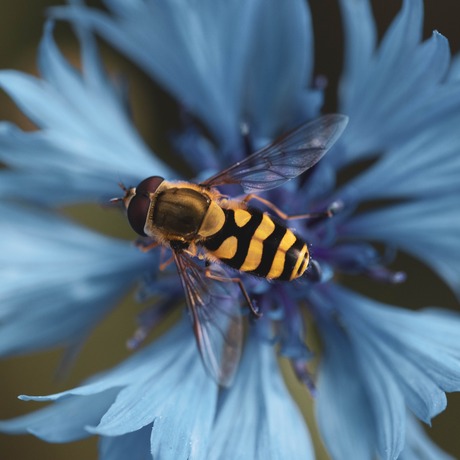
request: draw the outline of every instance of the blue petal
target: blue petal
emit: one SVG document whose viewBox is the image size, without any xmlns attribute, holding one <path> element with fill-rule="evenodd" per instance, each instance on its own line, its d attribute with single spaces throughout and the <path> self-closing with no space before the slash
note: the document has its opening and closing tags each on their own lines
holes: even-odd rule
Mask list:
<svg viewBox="0 0 460 460">
<path fill-rule="evenodd" d="M 157 380 L 156 384 L 160 386 L 162 376 L 171 365 L 183 352 L 185 346 L 193 347 L 190 324 L 188 320 L 184 320 L 150 345 L 135 353 L 128 359 L 111 369 L 89 379 L 82 385 L 73 389 L 47 396 L 21 396 L 21 399 L 39 401 L 59 401 L 74 396 L 85 396 L 100 393 L 113 388 L 123 388 L 154 376 Z"/>
<path fill-rule="evenodd" d="M 61 187 L 69 189 L 79 180 L 89 186 L 89 190 L 105 190 L 105 194 L 116 194 L 116 184 L 121 179 L 143 178 L 148 170 L 166 176 L 171 172 L 162 162 L 152 156 L 135 131 L 113 86 L 104 74 L 96 74 L 97 64 L 93 65 L 88 75 L 81 76 L 67 63 L 58 50 L 52 38 L 52 28 L 48 24 L 40 49 L 40 63 L 45 79 L 40 79 L 15 71 L 0 71 L 0 85 L 15 101 L 23 111 L 41 130 L 34 133 L 24 133 L 4 123 L 0 132 L 0 159 L 13 168 L 19 168 L 27 174 L 32 171 L 62 178 Z M 53 203 L 57 199 L 58 193 L 47 194 L 47 201 Z M 86 41 L 81 46 L 93 48 L 94 44 Z M 22 197 L 20 187 L 16 186 L 14 190 Z M 66 186 L 66 179 L 76 176 Z M 75 200 L 79 193 L 72 193 Z M 94 51 L 91 55 L 97 59 Z"/>
<path fill-rule="evenodd" d="M 54 17 L 64 18 L 93 27 L 115 46 L 139 64 L 154 78 L 175 95 L 178 101 L 201 118 L 226 151 L 239 150 L 241 146 L 241 122 L 249 123 L 255 148 L 286 129 L 316 115 L 322 102 L 322 91 L 306 89 L 313 67 L 312 55 L 311 20 L 305 3 L 298 0 L 282 3 L 274 8 L 261 1 L 221 3 L 202 0 L 187 3 L 165 2 L 161 3 L 147 2 L 126 8 L 113 1 L 106 2 L 115 17 L 110 17 L 94 10 L 78 8 L 53 8 Z"/>
<path fill-rule="evenodd" d="M 282 379 L 271 344 L 261 342 L 256 336 L 250 336 L 234 385 L 230 389 L 222 391 L 222 398 L 211 439 L 209 458 L 256 459 L 292 459 L 296 458 L 313 459 L 314 455 L 309 435 L 301 415 L 293 401 Z"/>
<path fill-rule="evenodd" d="M 90 435 L 85 428 L 88 424 L 92 424 L 97 423 L 114 399 L 117 391 L 113 389 L 105 392 L 84 397 L 74 397 L 62 400 L 55 404 L 29 414 L 6 421 L 0 421 L 0 431 L 11 434 L 19 434 L 30 433 L 48 442 L 58 443 L 69 442 L 84 438 Z"/>
<path fill-rule="evenodd" d="M 115 185 L 121 176 L 109 175 L 103 178 L 99 176 L 92 177 L 88 174 L 77 175 L 71 171 L 60 171 L 49 175 L 30 171 L 24 172 L 5 170 L 0 170 L 0 195 L 4 199 L 24 199 L 31 203 L 47 206 L 61 205 L 84 202 L 95 201 L 102 205 L 107 205 L 110 199 L 121 195 L 120 188 Z M 129 180 L 127 175 L 122 183 L 131 184 L 136 184 L 138 179 Z M 52 171 L 51 167 L 48 172 Z"/>
<path fill-rule="evenodd" d="M 415 135 L 410 141 L 401 144 L 388 152 L 373 166 L 344 186 L 336 195 L 345 202 L 359 202 L 372 199 L 410 197 L 441 195 L 460 191 L 459 179 L 460 175 L 460 157 L 457 153 L 460 149 L 460 140 L 455 128 L 460 125 L 460 110 L 456 114 L 440 119 Z"/>
<path fill-rule="evenodd" d="M 460 80 L 460 55 L 457 53 L 453 58 L 451 62 L 451 66 L 448 74 L 446 80 L 449 83 L 458 83 Z"/>
<path fill-rule="evenodd" d="M 377 436 L 374 417 L 364 383 L 358 378 L 359 370 L 349 341 L 341 329 L 327 322 L 321 322 L 319 326 L 324 342 L 324 348 L 318 373 L 316 408 L 316 416 L 321 434 L 327 449 L 332 458 L 336 460 L 367 460 L 373 457 Z"/>
<path fill-rule="evenodd" d="M 125 460 L 129 458 L 134 458 L 137 460 L 153 460 L 150 447 L 150 438 L 152 427 L 150 424 L 139 430 L 122 436 L 112 437 L 101 437 L 99 444 L 99 460 Z"/>
<path fill-rule="evenodd" d="M 255 12 L 259 2 L 239 0 L 231 2 L 215 2 L 211 0 L 203 0 L 199 2 L 139 2 L 129 7 L 120 7 L 119 3 L 111 1 L 106 2 L 114 17 L 103 14 L 94 10 L 77 8 L 57 8 L 52 10 L 55 17 L 68 19 L 91 26 L 113 45 L 127 55 L 172 93 L 181 104 L 200 117 L 218 140 L 229 149 L 239 148 L 240 136 L 241 91 L 245 73 L 249 39 Z"/>
<path fill-rule="evenodd" d="M 201 459 L 207 458 L 208 445 L 215 414 L 218 387 L 204 371 L 202 363 L 195 349 L 193 347 L 194 359 L 188 362 L 186 366 L 181 366 L 181 376 L 176 369 L 177 378 L 174 382 L 174 386 L 169 389 L 167 397 L 160 401 L 155 397 L 157 403 L 152 409 L 156 409 L 151 441 L 153 458 L 169 459 L 174 460 L 178 458 Z M 165 379 L 164 384 L 168 385 L 169 381 Z M 175 362 L 174 367 L 180 367 Z M 195 347 L 194 343 L 188 346 Z M 170 390 L 175 390 L 173 394 Z"/>
<path fill-rule="evenodd" d="M 207 441 L 214 417 L 218 387 L 206 373 L 196 348 L 190 325 L 187 319 L 151 347 L 149 360 L 144 356 L 142 365 L 129 372 L 130 383 L 120 391 L 114 403 L 105 414 L 98 425 L 89 431 L 108 436 L 118 436 L 138 430 L 147 425 L 153 423 L 151 438 L 151 447 L 154 458 L 203 458 L 207 447 Z M 111 380 L 113 386 L 115 379 L 122 378 L 128 370 L 117 369 L 115 374 L 111 372 L 107 375 L 102 377 L 103 381 Z M 98 387 L 98 382 L 92 382 L 93 390 Z M 146 363 L 150 363 L 150 369 L 146 368 Z"/>
<path fill-rule="evenodd" d="M 245 108 L 251 133 L 254 139 L 267 141 L 297 124 L 317 115 L 322 98 L 313 92 L 308 92 L 305 85 L 312 79 L 313 54 L 312 23 L 306 2 L 297 0 L 286 2 L 279 2 L 275 0 L 263 1 L 263 6 L 259 8 L 255 25 L 249 43 L 252 58 L 249 67 L 247 79 L 247 94 L 245 100 Z"/>
<path fill-rule="evenodd" d="M 352 218 L 340 229 L 341 235 L 360 239 L 364 238 L 386 242 L 411 254 L 424 262 L 439 274 L 458 296 L 460 296 L 460 284 L 458 274 L 460 270 L 460 248 L 458 244 L 458 237 L 460 233 L 460 201 L 458 193 L 437 198 L 422 200 L 396 205 L 372 212 L 362 214 Z"/>
<path fill-rule="evenodd" d="M 181 323 L 152 344 L 113 369 L 94 377 L 82 386 L 60 393 L 44 397 L 22 396 L 23 400 L 56 401 L 53 405 L 29 415 L 0 423 L 0 430 L 21 433 L 29 431 L 45 439 L 59 442 L 82 437 L 94 433 L 119 438 L 122 445 L 135 439 L 147 440 L 146 427 L 153 428 L 149 445 L 154 458 L 170 459 L 185 458 L 204 458 L 216 408 L 218 387 L 206 373 L 197 350 L 188 318 L 184 318 Z M 114 447 L 105 441 L 105 452 Z M 126 438 L 127 434 L 136 432 L 140 435 Z M 140 452 L 146 452 L 146 447 L 141 447 Z"/>
<path fill-rule="evenodd" d="M 423 14 L 423 2 L 420 0 L 404 0 L 402 10 L 390 26 L 382 41 L 379 51 L 381 59 L 385 59 L 392 64 L 400 62 L 401 53 L 411 52 L 418 43 L 422 36 Z"/>
<path fill-rule="evenodd" d="M 454 457 L 447 454 L 434 444 L 417 421 L 411 416 L 407 416 L 407 422 L 406 445 L 398 460 L 454 460 Z"/>
<path fill-rule="evenodd" d="M 458 341 L 460 322 L 460 315 L 434 309 L 415 312 L 380 303 L 339 287 L 330 285 L 327 289 L 326 297 L 321 301 L 335 305 L 338 315 L 356 349 L 357 354 L 370 354 L 368 366 L 369 370 L 379 362 L 385 366 L 387 374 L 398 384 L 406 399 L 406 404 L 419 416 L 427 422 L 434 416 L 445 409 L 446 403 L 443 391 L 460 391 L 460 345 Z"/>
<path fill-rule="evenodd" d="M 3 204 L 0 208 L 2 214 L 0 264 L 2 283 L 0 287 L 0 354 L 7 355 L 29 352 L 59 344 L 72 345 L 81 340 L 118 301 L 144 271 L 149 259 L 129 244 L 99 235 L 50 214 Z M 113 262 L 121 259 L 123 263 Z"/>
<path fill-rule="evenodd" d="M 181 131 L 174 134 L 171 138 L 171 142 L 175 149 L 181 153 L 191 170 L 195 171 L 198 175 L 197 181 L 206 179 L 221 169 L 221 164 L 216 155 L 217 150 L 215 145 L 207 138 L 202 135 L 195 125 L 191 125 Z"/>
<path fill-rule="evenodd" d="M 387 344 L 383 338 L 379 336 L 380 342 L 371 342 L 371 344 L 380 355 L 381 359 L 393 363 L 394 377 L 405 397 L 405 401 L 407 405 L 419 419 L 429 424 L 431 419 L 446 408 L 447 404 L 446 395 L 438 385 L 424 369 L 420 369 L 417 364 L 410 361 L 405 356 L 401 356 L 400 350 L 396 350 Z M 365 341 L 372 341 L 366 337 Z"/>
<path fill-rule="evenodd" d="M 377 359 L 374 350 L 355 345 L 359 350 L 355 355 L 359 365 L 361 378 L 363 381 L 374 413 L 374 417 L 379 419 L 378 423 L 377 440 L 376 447 L 380 458 L 389 460 L 397 458 L 402 449 L 404 444 L 405 422 L 405 413 L 404 398 L 402 392 L 393 376 L 388 370 L 385 364 Z M 354 340 L 357 335 L 353 335 Z"/>
<path fill-rule="evenodd" d="M 420 312 L 413 312 L 382 304 L 331 284 L 316 291 L 312 297 L 315 307 L 323 311 L 335 310 L 334 318 L 339 318 L 340 326 L 334 326 L 330 317 L 320 325 L 326 348 L 318 386 L 318 418 L 328 446 L 337 436 L 327 422 L 336 409 L 340 417 L 345 417 L 344 404 L 340 405 L 341 399 L 328 401 L 334 391 L 342 393 L 347 377 L 333 374 L 346 366 L 354 389 L 370 401 L 355 402 L 355 410 L 360 417 L 353 418 L 349 430 L 358 429 L 363 422 L 363 406 L 373 408 L 373 421 L 369 418 L 368 434 L 364 437 L 376 438 L 380 457 L 394 459 L 403 448 L 407 406 L 427 422 L 446 407 L 444 391 L 458 391 L 460 387 L 460 355 L 459 336 L 460 318 L 459 314 L 447 314 L 440 310 L 427 310 Z M 353 404 L 353 392 L 345 392 L 346 404 Z M 353 434 L 348 434 L 347 439 L 353 440 Z M 342 388 L 340 392 L 335 387 L 336 383 Z M 355 365 L 348 364 L 349 360 L 354 360 Z M 340 419 L 336 425 L 340 427 Z"/>
<path fill-rule="evenodd" d="M 372 13 L 370 2 L 366 0 L 357 2 L 351 2 L 347 0 L 341 0 L 340 5 L 343 18 L 343 25 L 345 33 L 345 48 L 344 67 L 341 78 L 339 90 L 339 96 L 342 108 L 347 109 L 352 106 L 365 82 L 365 77 L 376 45 L 377 33 Z"/>
<path fill-rule="evenodd" d="M 7 123 L 0 123 L 0 158 L 14 170 L 1 170 L 0 191 L 1 196 L 11 198 L 22 198 L 44 205 L 57 205 L 87 201 L 94 201 L 105 202 L 121 193 L 117 183 L 121 180 L 127 184 L 135 184 L 141 175 L 133 175 L 132 171 L 112 169 L 103 163 L 96 157 L 82 157 L 74 148 L 66 150 L 64 146 L 59 146 L 51 139 L 49 134 L 42 131 L 32 132 L 23 132 L 14 126 Z"/>
<path fill-rule="evenodd" d="M 431 39 L 420 44 L 423 16 L 423 4 L 421 0 L 406 0 L 400 13 L 386 33 L 380 46 L 375 53 L 370 53 L 368 47 L 359 59 L 351 51 L 347 53 L 354 59 L 346 64 L 347 72 L 341 88 L 345 98 L 340 104 L 340 111 L 350 116 L 350 123 L 342 139 L 344 154 L 335 159 L 342 164 L 367 155 L 373 155 L 412 137 L 415 132 L 422 130 L 438 120 L 441 113 L 446 117 L 452 107 L 454 98 L 457 110 L 460 104 L 457 92 L 451 84 L 449 88 L 450 100 L 443 97 L 444 89 L 442 83 L 446 76 L 450 58 L 449 47 L 446 39 L 436 32 Z M 365 29 L 359 34 L 354 32 L 351 37 L 352 41 L 351 46 L 357 41 L 356 35 L 366 37 L 375 34 L 369 32 L 369 28 L 374 29 L 366 22 L 361 25 L 350 19 L 354 15 L 346 13 L 345 20 L 350 22 L 345 28 L 359 27 Z M 357 8 L 359 13 L 367 17 L 370 13 L 359 1 Z M 359 79 L 352 78 L 360 72 Z"/>
</svg>

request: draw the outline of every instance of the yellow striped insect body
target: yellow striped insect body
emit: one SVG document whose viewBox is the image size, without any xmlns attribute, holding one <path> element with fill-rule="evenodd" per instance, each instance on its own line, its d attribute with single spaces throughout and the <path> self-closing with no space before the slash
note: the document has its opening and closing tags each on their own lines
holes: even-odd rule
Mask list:
<svg viewBox="0 0 460 460">
<path fill-rule="evenodd" d="M 257 197 L 256 193 L 277 187 L 301 174 L 318 162 L 339 137 L 347 123 L 347 117 L 335 114 L 325 116 L 304 125 L 270 145 L 199 184 L 167 181 L 157 176 L 148 177 L 137 186 L 126 190 L 123 200 L 130 225 L 140 235 L 149 239 L 151 243 L 148 248 L 160 245 L 170 247 L 184 288 L 198 346 L 206 368 L 220 385 L 230 385 L 241 353 L 242 331 L 239 305 L 235 302 L 222 302 L 222 283 L 237 283 L 251 309 L 256 313 L 240 279 L 231 277 L 222 267 L 215 269 L 197 264 L 194 260 L 195 255 L 210 262 L 221 262 L 238 271 L 272 280 L 290 281 L 303 275 L 309 264 L 309 255 L 307 244 L 285 225 L 276 221 L 268 214 L 247 206 L 249 199 L 259 199 L 275 212 L 279 211 L 273 204 Z M 215 187 L 228 184 L 239 184 L 248 195 L 243 200 L 228 200 Z"/>
<path fill-rule="evenodd" d="M 258 210 L 249 208 L 242 209 L 237 205 L 236 209 L 232 208 L 233 203 L 222 206 L 225 218 L 220 230 L 206 238 L 201 244 L 214 256 L 234 269 L 264 278 L 289 281 L 302 276 L 308 266 L 309 256 L 307 245 L 286 226 L 274 221 L 267 213 L 263 213 Z"/>
</svg>

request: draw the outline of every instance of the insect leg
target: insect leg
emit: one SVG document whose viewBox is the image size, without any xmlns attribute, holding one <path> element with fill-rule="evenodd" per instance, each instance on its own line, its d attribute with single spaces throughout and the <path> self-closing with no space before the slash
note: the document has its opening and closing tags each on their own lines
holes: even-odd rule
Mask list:
<svg viewBox="0 0 460 460">
<path fill-rule="evenodd" d="M 164 271 L 174 260 L 174 256 L 171 256 L 170 258 L 160 263 L 159 268 L 160 271 Z M 162 247 L 162 252 L 160 256 L 160 260 L 163 259 L 164 253 L 164 247 Z"/>
<path fill-rule="evenodd" d="M 237 283 L 248 305 L 251 312 L 256 318 L 260 318 L 262 315 L 258 310 L 253 304 L 240 278 L 228 278 L 213 274 L 209 268 L 206 267 L 205 276 L 211 279 L 222 282 L 230 282 Z"/>
<path fill-rule="evenodd" d="M 333 202 L 325 211 L 312 213 L 308 213 L 292 215 L 288 215 L 281 210 L 275 205 L 270 201 L 259 196 L 255 194 L 248 194 L 242 201 L 247 204 L 251 200 L 256 200 L 263 204 L 284 220 L 309 219 L 314 219 L 329 218 L 335 215 L 340 208 L 341 208 L 341 204 L 338 202 Z"/>
<path fill-rule="evenodd" d="M 135 242 L 135 246 L 142 252 L 147 252 L 159 246 L 160 242 L 154 241 L 147 243 L 141 239 L 139 239 Z M 160 259 L 159 270 L 164 271 L 174 260 L 174 255 L 165 260 L 165 246 L 161 247 Z"/>
<path fill-rule="evenodd" d="M 139 250 L 143 252 L 147 252 L 153 249 L 159 245 L 159 242 L 155 241 L 150 242 L 152 243 L 147 243 L 144 241 L 140 239 L 138 239 L 137 241 L 136 239 L 135 245 Z"/>
</svg>

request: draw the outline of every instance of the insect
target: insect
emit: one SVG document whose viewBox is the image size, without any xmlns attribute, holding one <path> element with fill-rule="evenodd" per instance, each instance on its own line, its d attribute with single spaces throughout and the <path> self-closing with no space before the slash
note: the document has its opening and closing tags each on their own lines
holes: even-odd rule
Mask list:
<svg viewBox="0 0 460 460">
<path fill-rule="evenodd" d="M 250 200 L 257 199 L 281 217 L 289 218 L 270 202 L 256 195 L 256 193 L 272 189 L 298 176 L 317 163 L 338 138 L 347 124 L 347 116 L 331 114 L 305 124 L 264 148 L 198 184 L 180 181 L 168 181 L 158 176 L 148 177 L 136 186 L 125 190 L 125 197 L 118 199 L 123 201 L 131 227 L 148 241 L 144 251 L 159 245 L 170 248 L 184 289 L 198 347 L 203 361 L 209 373 L 220 385 L 227 386 L 231 383 L 241 354 L 243 333 L 240 306 L 232 299 L 231 288 L 239 287 L 253 313 L 257 313 L 240 279 L 229 275 L 225 269 L 225 265 L 235 270 L 271 280 L 291 281 L 303 275 L 309 264 L 308 245 L 284 224 L 274 220 L 269 214 L 248 206 Z M 247 195 L 241 199 L 230 199 L 219 192 L 216 187 L 229 184 L 239 184 Z M 196 262 L 197 257 L 206 261 L 205 266 Z"/>
</svg>

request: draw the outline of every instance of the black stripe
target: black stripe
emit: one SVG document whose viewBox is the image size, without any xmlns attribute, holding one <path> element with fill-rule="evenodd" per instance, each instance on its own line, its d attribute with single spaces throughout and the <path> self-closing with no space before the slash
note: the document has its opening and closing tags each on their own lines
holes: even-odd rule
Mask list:
<svg viewBox="0 0 460 460">
<path fill-rule="evenodd" d="M 276 253 L 279 247 L 280 243 L 282 239 L 286 233 L 287 229 L 283 226 L 275 222 L 275 228 L 273 232 L 263 241 L 263 248 L 262 257 L 260 262 L 257 268 L 252 271 L 247 272 L 261 277 L 266 277 L 271 269 L 274 259 Z"/>
<path fill-rule="evenodd" d="M 202 243 L 204 247 L 211 251 L 216 251 L 226 239 L 232 236 L 236 237 L 238 242 L 236 254 L 230 259 L 222 258 L 221 260 L 233 268 L 240 269 L 247 255 L 251 240 L 256 230 L 262 221 L 263 215 L 260 211 L 254 210 L 250 210 L 251 217 L 247 223 L 242 227 L 239 227 L 236 223 L 234 217 L 234 210 L 230 209 L 224 209 L 225 216 L 226 218 L 223 226 L 216 234 L 208 238 Z"/>
<path fill-rule="evenodd" d="M 236 236 L 235 233 L 235 228 L 237 226 L 234 220 L 234 211 L 232 210 L 223 209 L 225 216 L 225 220 L 223 225 L 219 231 L 213 235 L 203 241 L 203 246 L 209 250 L 214 251 L 218 249 L 226 239 L 232 236 Z"/>
<path fill-rule="evenodd" d="M 278 279 L 283 280 L 290 280 L 290 278 L 297 262 L 301 251 L 305 243 L 301 239 L 296 236 L 296 240 L 286 253 L 284 269 Z"/>
</svg>

